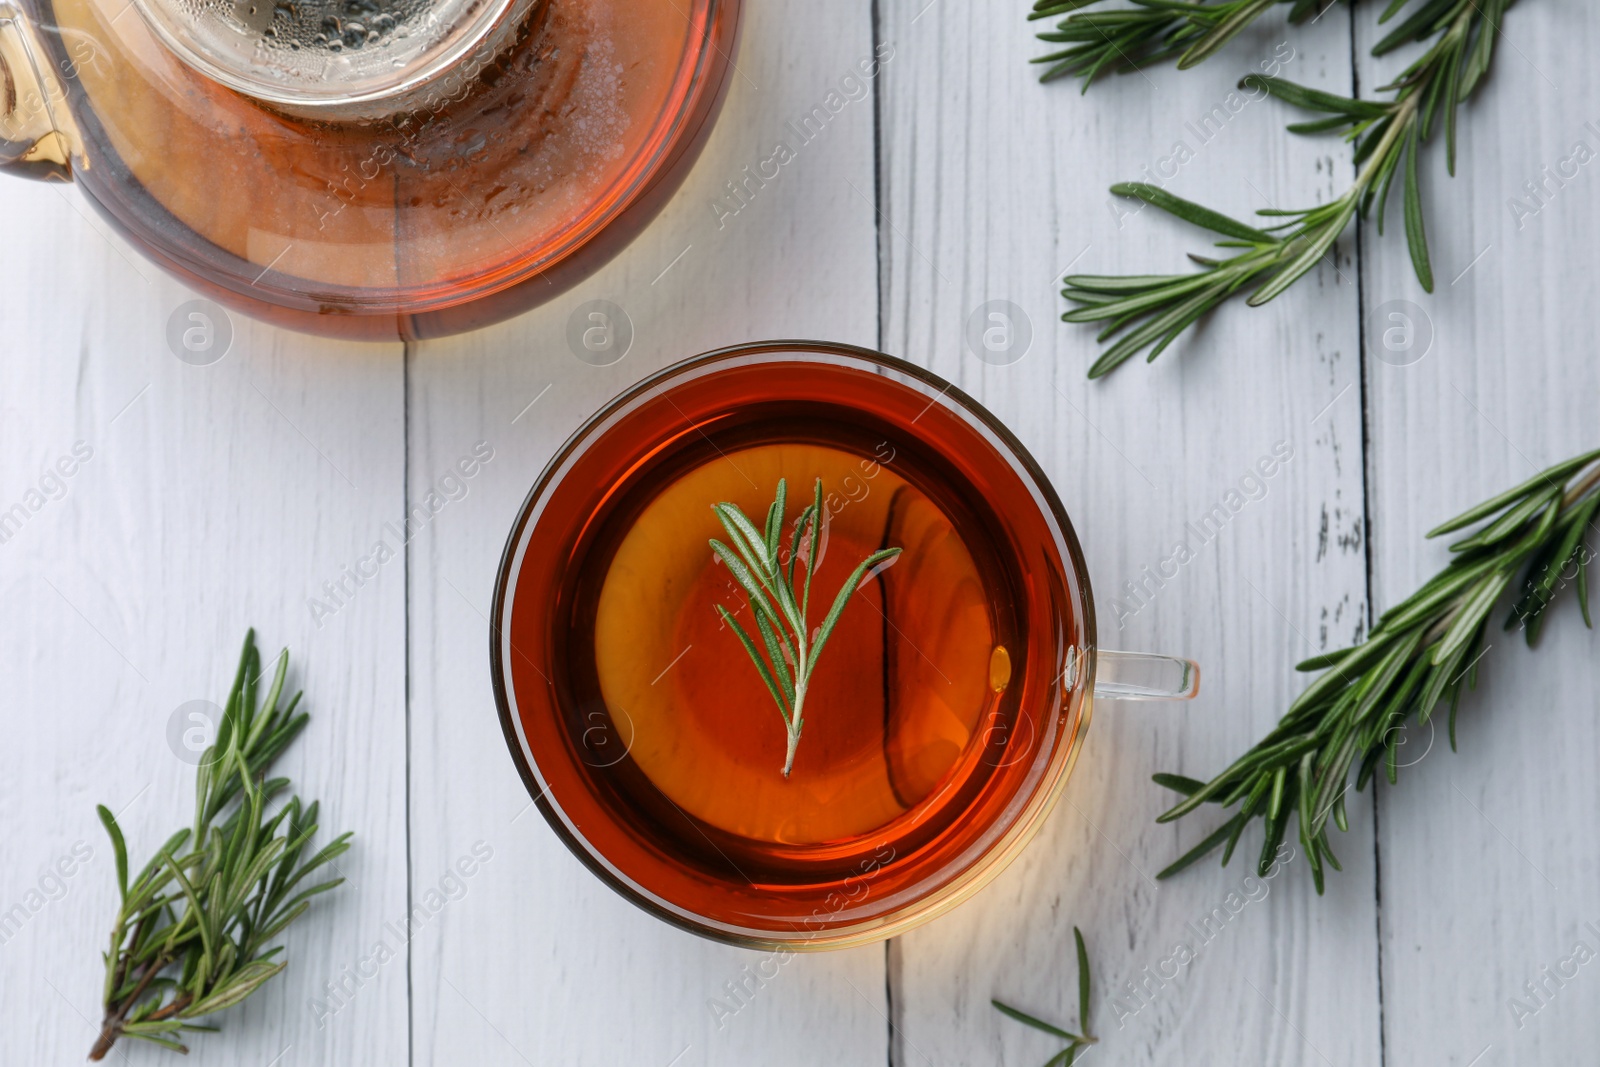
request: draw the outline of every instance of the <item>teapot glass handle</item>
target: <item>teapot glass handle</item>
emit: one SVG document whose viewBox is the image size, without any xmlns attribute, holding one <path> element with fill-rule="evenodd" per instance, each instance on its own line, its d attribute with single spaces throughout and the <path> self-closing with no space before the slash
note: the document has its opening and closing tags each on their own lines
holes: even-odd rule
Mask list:
<svg viewBox="0 0 1600 1067">
<path fill-rule="evenodd" d="M 34 26 L 20 8 L 7 0 L 0 0 L 0 171 L 37 179 L 71 180 L 74 139 L 65 101 L 65 89 L 47 62 L 41 62 L 43 54 Z"/>
<path fill-rule="evenodd" d="M 1095 654 L 1095 677 L 1094 696 L 1100 700 L 1188 700 L 1198 695 L 1200 668 L 1194 661 L 1166 656 L 1099 649 Z"/>
</svg>

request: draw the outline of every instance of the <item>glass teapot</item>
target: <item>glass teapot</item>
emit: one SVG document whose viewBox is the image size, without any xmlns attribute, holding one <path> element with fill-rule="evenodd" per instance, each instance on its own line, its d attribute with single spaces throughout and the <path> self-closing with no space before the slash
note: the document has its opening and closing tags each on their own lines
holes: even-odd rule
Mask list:
<svg viewBox="0 0 1600 1067">
<path fill-rule="evenodd" d="M 593 271 L 643 228 L 680 182 L 708 133 L 723 94 L 737 32 L 740 0 L 0 0 L 0 170 L 47 180 L 74 180 L 97 209 L 152 260 L 194 288 L 244 313 L 304 331 L 373 341 L 437 336 L 485 325 L 546 301 Z"/>
</svg>

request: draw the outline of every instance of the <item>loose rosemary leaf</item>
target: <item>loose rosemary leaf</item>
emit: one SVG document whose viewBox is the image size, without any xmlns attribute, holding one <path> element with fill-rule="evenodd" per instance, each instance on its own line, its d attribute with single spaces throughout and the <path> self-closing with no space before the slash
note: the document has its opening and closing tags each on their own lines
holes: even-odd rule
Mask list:
<svg viewBox="0 0 1600 1067">
<path fill-rule="evenodd" d="M 1272 6 L 1292 3 L 1290 22 L 1301 23 L 1331 6 L 1335 0 L 1223 0 L 1219 2 L 1176 0 L 1131 0 L 1132 7 L 1088 11 L 1105 0 L 1037 0 L 1028 17 L 1030 21 L 1065 16 L 1055 29 L 1036 34 L 1042 42 L 1067 46 L 1031 61 L 1047 66 L 1040 79 L 1046 82 L 1069 76 L 1081 77 L 1083 91 L 1104 74 L 1129 71 L 1174 59 L 1180 69 L 1192 68 L 1216 53 Z"/>
<path fill-rule="evenodd" d="M 1600 449 L 1559 464 L 1429 532 L 1435 538 L 1482 522 L 1478 532 L 1450 546 L 1455 556 L 1439 574 L 1381 616 L 1362 644 L 1302 662 L 1297 669 L 1323 672 L 1290 706 L 1276 728 L 1220 774 L 1205 784 L 1179 775 L 1155 774 L 1155 782 L 1186 797 L 1158 818 L 1161 823 L 1179 819 L 1209 801 L 1238 809 L 1228 821 L 1157 876 L 1169 877 L 1226 843 L 1225 865 L 1246 824 L 1260 818 L 1266 831 L 1258 869 L 1264 875 L 1293 819 L 1319 894 L 1324 890 L 1324 863 L 1338 868 L 1326 831 L 1330 818 L 1340 830 L 1348 829 L 1343 802 L 1354 774 L 1358 792 L 1381 770 L 1392 784 L 1398 779 L 1398 749 L 1407 723 L 1426 724 L 1437 706 L 1448 700 L 1450 746 L 1456 748 L 1456 715 L 1464 689 L 1473 689 L 1494 609 L 1521 574 L 1521 587 L 1504 628 L 1524 627 L 1529 646 L 1535 643 L 1543 618 L 1562 587 L 1573 583 L 1588 626 L 1587 568 L 1592 556 L 1586 540 L 1600 514 Z"/>
<path fill-rule="evenodd" d="M 1083 1033 L 1077 1034 L 1047 1022 L 997 999 L 991 999 L 991 1005 L 1003 1014 L 1034 1029 L 1066 1041 L 1067 1045 L 1047 1061 L 1044 1067 L 1071 1067 L 1081 1050 L 1098 1043 L 1098 1038 L 1092 1035 L 1088 1026 L 1090 1009 L 1091 983 L 1090 965 L 1084 939 L 1079 929 L 1075 925 L 1073 930 L 1078 973 L 1079 1028 Z"/>
<path fill-rule="evenodd" d="M 349 849 L 350 833 L 340 835 L 302 863 L 300 855 L 317 830 L 317 803 L 303 809 L 297 796 L 268 817 L 268 801 L 289 786 L 287 779 L 265 779 L 266 768 L 306 725 L 308 714 L 297 711 L 299 693 L 284 707 L 279 702 L 287 670 L 287 651 L 280 654 L 266 699 L 256 702 L 256 684 L 262 673 L 253 630 L 248 633 L 215 741 L 198 763 L 195 822 L 171 836 L 130 883 L 125 838 L 110 809 L 96 808 L 113 846 L 120 900 L 105 958 L 104 1024 L 88 1058 L 100 1061 L 122 1036 L 139 1039 L 187 1053 L 177 1034 L 216 1028 L 195 1021 L 240 1003 L 286 967 L 269 943 L 309 907 L 311 898 L 341 885 L 343 877 L 328 879 L 288 896 L 302 880 Z"/>
<path fill-rule="evenodd" d="M 1396 0 L 1379 19 L 1385 23 L 1409 7 L 1412 13 L 1372 49 L 1376 56 L 1417 41 L 1432 42 L 1391 84 L 1379 88 L 1387 99 L 1360 101 L 1255 73 L 1242 79 L 1239 88 L 1267 94 L 1321 118 L 1288 126 L 1291 132 L 1307 135 L 1338 134 L 1355 145 L 1356 179 L 1337 199 L 1311 208 L 1261 211 L 1273 224 L 1254 228 L 1140 182 L 1112 186 L 1113 194 L 1136 198 L 1225 237 L 1217 247 L 1236 251 L 1226 258 L 1191 256 L 1202 270 L 1191 274 L 1128 277 L 1076 275 L 1064 277 L 1062 295 L 1076 306 L 1063 315 L 1064 321 L 1104 324 L 1098 342 L 1109 345 L 1089 370 L 1090 378 L 1101 377 L 1143 351 L 1151 362 L 1198 320 L 1246 290 L 1250 307 L 1271 301 L 1316 267 L 1356 217 L 1374 219 L 1383 234 L 1389 190 L 1400 177 L 1404 228 L 1415 273 L 1426 292 L 1435 287 L 1419 173 L 1419 160 L 1437 126 L 1444 126 L 1450 174 L 1455 172 L 1458 106 L 1472 96 L 1490 67 L 1501 22 L 1513 0 Z M 1047 73 L 1082 73 L 1087 80 L 1141 53 L 1127 49 L 1141 42 L 1150 47 L 1151 22 L 1159 12 L 1168 20 L 1157 55 L 1196 48 L 1212 34 L 1221 33 L 1270 6 L 1262 0 L 1197 5 L 1169 0 L 1135 0 L 1138 17 L 1117 35 L 1088 39 L 1096 24 L 1084 22 L 1069 31 L 1076 48 L 1049 58 L 1058 64 Z M 1075 10 L 1063 26 L 1094 14 Z"/>
<path fill-rule="evenodd" d="M 780 478 L 774 502 L 768 508 L 764 530 L 758 530 L 736 505 L 724 502 L 712 506 L 733 547 L 715 538 L 709 541 L 713 553 L 745 592 L 766 652 L 766 657 L 732 613 L 718 603 L 718 614 L 739 640 L 773 698 L 783 720 L 787 736 L 784 778 L 789 777 L 804 724 L 804 702 L 819 656 L 847 605 L 869 574 L 893 561 L 903 550 L 897 547 L 878 550 L 861 562 L 843 584 L 822 623 L 814 631 L 809 628 L 809 595 L 828 516 L 823 506 L 821 478 L 815 480 L 814 499 L 796 518 L 786 564 L 780 547 L 787 506 L 787 481 Z M 796 586 L 796 568 L 803 568 L 802 582 Z"/>
</svg>

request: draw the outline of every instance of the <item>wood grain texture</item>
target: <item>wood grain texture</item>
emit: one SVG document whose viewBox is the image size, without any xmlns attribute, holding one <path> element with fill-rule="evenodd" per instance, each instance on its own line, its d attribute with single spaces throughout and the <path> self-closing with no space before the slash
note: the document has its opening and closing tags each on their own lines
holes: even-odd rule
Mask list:
<svg viewBox="0 0 1600 1067">
<path fill-rule="evenodd" d="M 1431 351 L 1389 351 L 1381 342 L 1388 320 L 1375 316 L 1368 323 L 1374 602 L 1380 610 L 1398 601 L 1446 560 L 1444 545 L 1423 541 L 1425 531 L 1482 498 L 1600 442 L 1595 416 L 1600 380 L 1592 322 L 1600 294 L 1592 239 L 1600 229 L 1600 173 L 1595 165 L 1561 167 L 1580 142 L 1600 153 L 1600 82 L 1591 63 L 1600 29 L 1590 5 L 1560 1 L 1516 6 L 1507 17 L 1490 83 L 1464 115 L 1457 178 L 1449 178 L 1438 150 L 1424 178 L 1438 293 L 1421 294 L 1398 236 L 1368 240 L 1363 292 L 1368 309 L 1407 300 L 1422 308 L 1434 336 Z M 1583 826 L 1600 801 L 1594 766 L 1600 742 L 1595 716 L 1600 681 L 1600 636 L 1584 628 L 1569 587 L 1532 652 L 1518 633 L 1492 632 L 1477 691 L 1462 702 L 1458 725 L 1459 754 L 1451 754 L 1442 723 L 1436 739 L 1416 738 L 1427 758 L 1379 796 L 1385 1041 L 1390 1063 L 1565 1064 L 1589 1059 L 1600 1035 L 1600 973 L 1569 962 L 1579 941 L 1600 952 L 1600 884 L 1600 843 Z M 1385 81 L 1394 64 L 1363 62 L 1362 84 Z M 1525 991 L 1529 981 L 1544 984 L 1543 1002 Z M 1543 187 L 1537 200 L 1524 187 L 1529 181 Z"/>
<path fill-rule="evenodd" d="M 168 718 L 189 700 L 224 700 L 246 626 L 255 625 L 267 657 L 290 646 L 292 685 L 305 686 L 312 724 L 280 764 L 307 798 L 321 798 L 327 826 L 356 831 L 355 848 L 338 863 L 352 884 L 320 903 L 287 937 L 287 974 L 234 1014 L 220 1034 L 196 1034 L 194 1056 L 253 1065 L 400 1063 L 406 1057 L 404 964 L 386 969 L 320 1029 L 307 999 L 366 951 L 364 931 L 405 908 L 403 581 L 400 572 L 386 573 L 319 629 L 305 602 L 364 548 L 381 516 L 398 512 L 404 492 L 401 348 L 344 345 L 299 337 L 235 318 L 231 352 L 209 367 L 182 363 L 167 347 L 168 317 L 192 296 L 107 233 L 70 189 L 7 183 L 0 277 L 0 499 L 7 510 L 44 484 L 45 502 L 0 544 L 0 585 L 6 610 L 0 665 L 7 689 L 0 708 L 10 741 L 0 756 L 0 910 L 31 912 L 0 944 L 0 999 L 6 1004 L 0 1063 L 41 1065 L 81 1063 L 98 1027 L 102 953 L 116 897 L 111 851 L 93 812 L 98 801 L 117 811 L 138 864 L 193 812 L 193 773 L 168 746 Z M 78 442 L 88 454 L 58 493 L 41 479 Z M 92 856 L 57 886 L 46 870 L 76 847 Z M 181 1063 L 177 1055 L 148 1046 L 124 1049 L 130 1063 Z"/>
<path fill-rule="evenodd" d="M 567 851 L 532 806 L 505 749 L 488 680 L 488 611 L 499 554 L 517 509 L 548 458 L 581 421 L 617 392 L 664 365 L 715 347 L 766 337 L 814 336 L 872 345 L 877 323 L 873 206 L 874 118 L 870 97 L 848 102 L 812 142 L 800 145 L 786 126 L 823 102 L 873 49 L 867 10 L 839 2 L 821 9 L 751 4 L 726 107 L 700 161 L 665 212 L 622 256 L 577 289 L 524 318 L 474 335 L 416 346 L 411 358 L 410 494 L 415 501 L 477 441 L 489 442 L 495 457 L 411 547 L 412 896 L 417 896 L 477 840 L 494 848 L 494 859 L 416 940 L 413 977 L 415 1064 L 882 1064 L 888 1059 L 883 948 L 790 959 L 731 1019 L 711 1007 L 763 954 L 715 945 L 666 926 L 608 890 Z M 635 334 L 630 352 L 613 366 L 589 366 L 567 348 L 568 318 L 590 300 L 608 300 L 625 310 Z M 739 182 L 781 139 L 797 153 L 765 186 L 747 186 L 744 202 L 728 200 L 727 182 Z"/>
<path fill-rule="evenodd" d="M 1357 297 L 1349 247 L 1287 296 L 1259 311 L 1231 307 L 1148 367 L 1136 361 L 1100 384 L 1083 378 L 1096 353 L 1092 329 L 1058 323 L 1062 272 L 1135 273 L 1183 270 L 1183 252 L 1206 250 L 1206 235 L 1106 197 L 1112 181 L 1142 177 L 1232 214 L 1329 199 L 1351 170 L 1343 147 L 1284 137 L 1282 109 L 1267 100 L 1229 107 L 1234 80 L 1289 42 L 1285 75 L 1339 92 L 1350 90 L 1348 25 L 1336 19 L 1288 35 L 1270 18 L 1201 70 L 1118 77 L 1080 98 L 1074 84 L 1036 85 L 1026 59 L 1040 50 L 1017 21 L 958 4 L 886 3 L 883 32 L 905 59 L 884 84 L 881 187 L 887 222 L 882 239 L 886 348 L 951 378 L 1014 427 L 1052 478 L 1078 528 L 1096 587 L 1101 645 L 1184 654 L 1202 662 L 1202 695 L 1188 709 L 1100 703 L 1078 770 L 1040 840 L 976 902 L 898 941 L 891 952 L 897 1026 L 895 1064 L 1033 1064 L 1055 1051 L 1048 1040 L 995 1014 L 991 995 L 1061 1021 L 1077 1014 L 1071 927 L 1086 931 L 1097 970 L 1096 1027 L 1111 1063 L 1376 1063 L 1380 1054 L 1371 835 L 1354 834 L 1326 899 L 1315 899 L 1302 859 L 1268 882 L 1246 882 L 1248 859 L 1224 870 L 1209 862 L 1168 883 L 1151 876 L 1214 828 L 1206 813 L 1172 827 L 1152 821 L 1173 799 L 1148 781 L 1155 770 L 1210 777 L 1272 725 L 1297 687 L 1285 666 L 1317 649 L 1348 643 L 1365 608 Z M 1007 366 L 980 361 L 964 339 L 968 314 L 989 300 L 1012 300 L 1032 323 L 1032 348 Z M 1293 457 L 1209 539 L 1190 530 L 1283 441 Z M 1198 954 L 1188 966 L 1162 963 L 1182 941 Z M 1195 556 L 1187 565 L 1164 564 L 1183 540 Z M 1228 893 L 1263 897 L 1228 914 Z M 1192 932 L 1219 905 L 1228 921 Z"/>
<path fill-rule="evenodd" d="M 1550 179 L 1581 141 L 1600 154 L 1595 16 L 1580 0 L 1537 0 L 1510 12 L 1492 81 L 1463 117 L 1460 174 L 1450 180 L 1436 151 L 1425 176 L 1438 294 L 1419 292 L 1398 233 L 1364 233 L 1267 309 L 1227 308 L 1159 359 L 1089 384 L 1094 330 L 1059 323 L 1062 272 L 1178 271 L 1207 235 L 1106 196 L 1110 182 L 1141 177 L 1233 214 L 1327 200 L 1352 174 L 1342 143 L 1285 137 L 1288 109 L 1265 100 L 1229 107 L 1236 76 L 1277 55 L 1290 79 L 1368 96 L 1396 66 L 1367 60 L 1377 5 L 1342 6 L 1309 29 L 1285 30 L 1276 12 L 1199 70 L 1119 77 L 1090 91 L 1034 84 L 1027 60 L 1040 51 L 1018 11 L 923 0 L 751 6 L 726 108 L 700 162 L 662 216 L 609 266 L 546 308 L 484 332 L 412 347 L 338 345 L 233 319 L 232 351 L 211 367 L 185 365 L 168 350 L 167 319 L 190 296 L 116 240 L 70 189 L 6 182 L 0 205 L 0 514 L 21 502 L 28 516 L 0 542 L 0 717 L 14 741 L 0 752 L 0 1064 L 76 1064 L 91 1042 L 114 876 L 92 805 L 117 808 L 138 853 L 185 816 L 192 780 L 166 743 L 168 717 L 186 700 L 222 698 L 243 627 L 256 624 L 268 654 L 287 643 L 315 718 L 284 767 L 357 842 L 343 870 L 352 880 L 290 936 L 290 972 L 195 1043 L 195 1059 L 251 1065 L 658 1064 L 1040 1064 L 1055 1048 L 988 1007 L 993 995 L 1062 1022 L 1076 1014 L 1071 927 L 1083 927 L 1095 962 L 1097 1055 L 1120 1064 L 1562 1064 L 1583 1062 L 1600 1037 L 1600 970 L 1553 982 L 1579 941 L 1600 953 L 1600 845 L 1593 840 L 1600 646 L 1567 595 L 1534 653 L 1506 634 L 1461 713 L 1460 752 L 1420 734 L 1398 787 L 1361 796 L 1334 845 L 1346 867 L 1318 900 L 1300 857 L 1267 882 L 1248 882 L 1248 855 L 1156 883 L 1153 874 L 1212 829 L 1205 813 L 1166 827 L 1152 771 L 1210 776 L 1266 730 L 1300 686 L 1290 662 L 1358 638 L 1368 607 L 1394 604 L 1446 559 L 1422 534 L 1439 520 L 1595 440 L 1600 376 L 1587 311 L 1597 305 L 1600 161 Z M 486 662 L 490 590 L 505 534 L 527 489 L 564 437 L 613 394 L 666 364 L 721 344 L 803 335 L 881 347 L 951 378 L 1010 425 L 1052 478 L 1077 526 L 1095 582 L 1102 645 L 1191 655 L 1204 665 L 1202 696 L 1188 709 L 1102 703 L 1062 804 L 1022 859 L 974 901 L 887 947 L 792 959 L 730 1019 L 709 1007 L 763 958 L 670 930 L 611 893 L 570 856 L 529 804 L 498 731 Z M 592 366 L 568 348 L 568 317 L 596 298 L 624 308 L 635 338 L 620 363 Z M 446 501 L 375 575 L 339 598 L 325 590 L 431 493 Z M 1028 349 L 976 355 L 965 339 L 973 311 L 995 299 L 1019 306 L 1032 332 Z M 834 90 L 848 102 L 773 180 L 746 185 L 746 173 Z M 80 441 L 93 453 L 58 489 L 44 473 Z M 877 47 L 889 55 L 865 96 L 845 81 Z M 1269 477 L 1247 480 L 1276 448 L 1293 450 Z M 1229 515 L 1211 536 L 1194 529 L 1219 504 Z M 127 1062 L 181 1062 L 143 1046 Z M 1162 972 L 1179 941 L 1197 958 Z M 476 447 L 480 470 L 447 482 Z"/>
</svg>

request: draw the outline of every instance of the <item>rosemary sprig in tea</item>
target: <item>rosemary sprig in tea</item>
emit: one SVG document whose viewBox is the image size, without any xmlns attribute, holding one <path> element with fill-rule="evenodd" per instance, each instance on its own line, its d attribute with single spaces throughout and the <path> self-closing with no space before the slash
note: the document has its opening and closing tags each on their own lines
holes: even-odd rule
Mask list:
<svg viewBox="0 0 1600 1067">
<path fill-rule="evenodd" d="M 1085 10 L 1105 0 L 1037 0 L 1028 18 L 1034 20 L 1066 15 L 1055 30 L 1037 34 L 1041 41 L 1069 46 L 1031 61 L 1049 65 L 1039 80 L 1047 82 L 1066 76 L 1081 76 L 1084 93 L 1103 74 L 1137 69 L 1176 57 L 1178 69 L 1189 69 L 1213 55 L 1273 5 L 1294 3 L 1288 19 L 1297 24 L 1325 10 L 1335 0 L 1224 0 L 1214 3 L 1179 0 L 1131 0 L 1135 6 L 1110 10 Z"/>
<path fill-rule="evenodd" d="M 1450 546 L 1455 556 L 1447 567 L 1413 595 L 1385 613 L 1361 645 L 1301 662 L 1300 671 L 1325 671 L 1291 705 L 1277 727 L 1241 758 L 1208 783 L 1168 773 L 1155 775 L 1156 783 L 1187 795 L 1185 800 L 1158 818 L 1163 823 L 1182 817 L 1209 801 L 1239 810 L 1215 832 L 1157 876 L 1168 877 L 1224 844 L 1223 865 L 1228 862 L 1246 826 L 1257 817 L 1265 824 L 1265 839 L 1258 868 L 1264 875 L 1293 818 L 1319 893 L 1324 890 L 1322 861 L 1340 869 L 1326 836 L 1329 818 L 1342 830 L 1348 829 L 1344 800 L 1352 768 L 1359 767 L 1354 786 L 1360 791 L 1382 765 L 1391 784 L 1398 779 L 1398 749 L 1407 721 L 1425 724 L 1441 701 L 1449 700 L 1449 740 L 1454 750 L 1456 716 L 1463 688 L 1473 688 L 1493 610 L 1520 570 L 1525 578 L 1504 628 L 1523 627 L 1530 647 L 1537 638 L 1546 611 L 1561 588 L 1573 581 L 1585 623 L 1591 626 L 1586 569 L 1592 555 L 1584 540 L 1600 511 L 1600 449 L 1563 462 L 1429 532 L 1431 538 L 1483 522 L 1478 531 Z"/>
<path fill-rule="evenodd" d="M 759 532 L 736 505 L 724 502 L 712 507 L 734 547 L 712 538 L 709 546 L 746 593 L 767 656 L 765 660 L 755 643 L 723 605 L 716 605 L 722 619 L 739 638 L 778 707 L 788 736 L 783 775 L 789 777 L 804 723 L 804 703 L 819 656 L 854 591 L 871 570 L 896 558 L 903 551 L 897 547 L 878 550 L 863 560 L 845 582 L 821 625 L 812 631 L 807 622 L 812 578 L 825 544 L 827 517 L 822 500 L 821 478 L 815 482 L 814 502 L 800 512 L 785 563 L 780 543 L 786 512 L 786 481 L 781 478 L 763 530 Z M 796 566 L 804 568 L 797 588 Z"/>
<path fill-rule="evenodd" d="M 1261 306 L 1282 293 L 1317 265 L 1355 217 L 1371 218 L 1374 208 L 1381 235 L 1391 186 L 1400 177 L 1403 221 L 1415 273 L 1426 292 L 1434 288 L 1418 174 L 1419 154 L 1439 124 L 1444 128 L 1449 172 L 1455 174 L 1458 105 L 1470 97 L 1489 70 L 1502 17 L 1513 0 L 1392 0 L 1379 20 L 1384 23 L 1415 1 L 1412 14 L 1372 49 L 1378 57 L 1411 42 L 1434 38 L 1434 44 L 1383 91 L 1394 94 L 1388 101 L 1358 100 L 1304 87 L 1279 78 L 1248 75 L 1239 88 L 1265 92 L 1295 106 L 1327 117 L 1289 126 L 1295 134 L 1341 133 L 1355 144 L 1354 160 L 1359 169 L 1354 183 L 1338 199 L 1309 209 L 1261 210 L 1260 215 L 1284 220 L 1260 230 L 1142 182 L 1113 185 L 1112 193 L 1136 198 L 1222 236 L 1216 247 L 1240 250 L 1228 259 L 1190 256 L 1204 269 L 1188 275 L 1120 276 L 1071 275 L 1064 279 L 1063 296 L 1080 306 L 1062 315 L 1065 322 L 1106 323 L 1097 340 L 1107 342 L 1121 334 L 1091 367 L 1090 378 L 1103 376 L 1146 348 L 1150 362 L 1200 318 L 1252 285 L 1249 306 Z"/>
<path fill-rule="evenodd" d="M 1068 1045 L 1044 1064 L 1044 1067 L 1071 1067 L 1081 1049 L 1098 1043 L 1098 1038 L 1090 1034 L 1088 1026 L 1091 988 L 1090 966 L 1081 930 L 1073 926 L 1078 968 L 1079 1018 L 1080 1035 L 1052 1025 L 996 999 L 991 1000 L 991 1005 L 1004 1014 L 1033 1028 L 1068 1041 Z"/>
<path fill-rule="evenodd" d="M 296 891 L 306 876 L 347 851 L 351 834 L 344 833 L 302 862 L 302 855 L 318 827 L 318 803 L 303 808 L 297 796 L 267 818 L 266 801 L 289 786 L 287 778 L 264 779 L 265 770 L 305 726 L 309 715 L 296 711 L 300 693 L 279 707 L 288 661 L 287 650 L 279 656 L 270 689 L 258 706 L 255 691 L 262 667 L 251 630 L 246 636 L 240 662 L 215 740 L 199 761 L 194 824 L 175 833 L 130 883 L 125 840 L 113 814 L 103 805 L 97 809 L 113 847 L 120 900 L 105 960 L 103 1028 L 88 1057 L 100 1061 L 123 1035 L 187 1053 L 177 1036 L 183 1031 L 217 1029 L 194 1021 L 239 1003 L 287 966 L 274 958 L 283 946 L 265 947 L 308 908 L 311 898 L 344 882 L 338 877 Z"/>
</svg>

